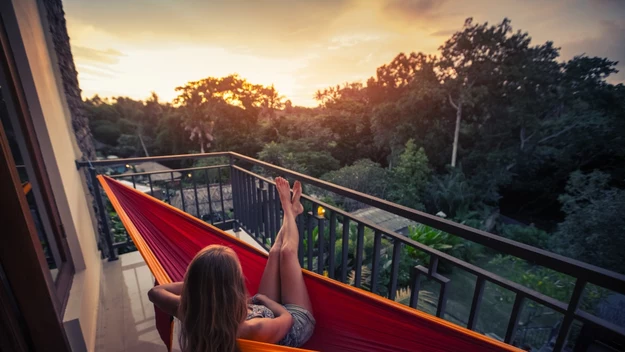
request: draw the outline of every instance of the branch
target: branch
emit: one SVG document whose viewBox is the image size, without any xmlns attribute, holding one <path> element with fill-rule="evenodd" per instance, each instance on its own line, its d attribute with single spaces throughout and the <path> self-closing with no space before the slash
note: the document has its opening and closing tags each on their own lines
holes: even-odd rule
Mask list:
<svg viewBox="0 0 625 352">
<path fill-rule="evenodd" d="M 449 93 L 449 101 L 452 106 L 457 110 L 458 110 L 458 107 L 454 102 L 451 96 L 451 93 Z"/>
<path fill-rule="evenodd" d="M 528 142 L 536 133 L 537 132 L 532 133 L 529 137 L 525 138 L 525 127 L 522 127 L 520 131 L 520 143 L 521 141 L 520 150 L 523 151 L 524 149 L 524 147 L 527 141 Z"/>
<path fill-rule="evenodd" d="M 557 137 L 576 127 L 577 127 L 578 124 L 574 124 L 556 133 L 549 136 L 543 138 L 536 143 L 539 144 L 540 144 L 549 140 Z"/>
</svg>

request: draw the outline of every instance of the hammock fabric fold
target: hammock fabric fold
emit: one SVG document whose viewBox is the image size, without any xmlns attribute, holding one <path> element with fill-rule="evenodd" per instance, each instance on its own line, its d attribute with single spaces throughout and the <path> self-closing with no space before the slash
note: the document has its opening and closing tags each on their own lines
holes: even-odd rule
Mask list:
<svg viewBox="0 0 625 352">
<path fill-rule="evenodd" d="M 304 347 L 311 350 L 334 351 L 520 351 L 512 346 L 373 294 L 308 271 L 303 269 L 305 280 L 311 299 L 317 324 L 314 335 Z M 239 257 L 246 278 L 248 293 L 256 294 L 267 259 L 266 254 L 238 239 L 170 205 L 122 184 L 108 177 L 97 176 L 117 213 L 154 276 L 158 284 L 182 281 L 188 264 L 197 252 L 208 245 L 219 244 L 231 247 Z M 171 319 L 156 308 L 157 329 L 167 346 L 171 348 L 172 330 Z M 297 349 L 243 340 L 239 340 L 243 352 L 268 351 L 302 351 Z"/>
</svg>

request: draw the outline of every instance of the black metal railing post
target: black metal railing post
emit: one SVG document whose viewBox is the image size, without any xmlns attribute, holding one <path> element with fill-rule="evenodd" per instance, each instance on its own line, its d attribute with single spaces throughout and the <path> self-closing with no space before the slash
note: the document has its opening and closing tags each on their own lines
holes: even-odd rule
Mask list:
<svg viewBox="0 0 625 352">
<path fill-rule="evenodd" d="M 258 240 L 259 236 L 258 231 L 258 224 L 257 219 L 258 221 L 257 210 L 257 203 L 256 199 L 257 195 L 255 181 L 252 176 L 248 176 L 249 195 L 250 199 L 250 209 L 251 227 L 252 235 Z"/>
<path fill-rule="evenodd" d="M 193 187 L 195 201 L 196 215 L 197 218 L 201 218 L 200 211 L 198 195 L 197 186 L 196 176 L 194 171 L 191 171 L 191 175 Z"/>
<path fill-rule="evenodd" d="M 317 273 L 323 275 L 324 273 L 324 264 L 325 260 L 324 259 L 325 245 L 324 241 L 325 225 L 325 218 L 321 216 L 317 216 L 318 230 L 318 264 Z"/>
<path fill-rule="evenodd" d="M 209 174 L 207 169 L 205 169 L 206 184 L 207 190 L 207 198 L 209 207 L 209 211 L 210 223 L 214 224 L 213 210 L 212 203 L 211 191 L 210 180 Z"/>
<path fill-rule="evenodd" d="M 269 233 L 269 229 L 268 205 L 267 207 L 268 199 L 268 192 L 265 188 L 265 182 L 261 181 L 259 182 L 260 190 L 260 198 L 261 200 L 260 215 L 262 219 L 262 224 L 261 229 L 263 233 L 263 244 L 266 244 L 267 238 L 271 238 Z M 272 241 L 269 246 L 270 246 L 274 243 Z"/>
<path fill-rule="evenodd" d="M 378 286 L 379 267 L 381 246 L 381 234 L 379 231 L 375 231 L 374 236 L 373 254 L 371 276 L 371 280 L 370 289 L 372 293 L 377 294 L 378 292 L 377 286 Z"/>
<path fill-rule="evenodd" d="M 224 222 L 227 220 L 226 217 L 225 207 L 224 205 L 223 186 L 221 174 L 221 168 L 217 168 L 218 178 L 220 194 L 220 199 L 222 215 L 222 222 Z"/>
<path fill-rule="evenodd" d="M 390 300 L 395 300 L 397 289 L 397 285 L 399 270 L 399 266 L 401 250 L 403 244 L 397 238 L 393 242 L 393 249 L 391 269 L 391 273 L 389 285 L 389 296 L 388 296 Z"/>
<path fill-rule="evenodd" d="M 350 220 L 346 217 L 343 217 L 342 236 L 342 242 L 341 265 L 341 282 L 345 283 L 347 278 L 347 271 L 348 267 L 347 265 L 349 246 L 349 236 L 350 228 L 349 230 L 350 224 L 349 225 Z"/>
<path fill-rule="evenodd" d="M 239 223 L 241 215 L 240 200 L 239 175 L 238 171 L 232 167 L 232 158 L 230 158 L 231 165 L 230 169 L 231 181 L 231 190 L 233 202 L 234 232 L 240 232 Z"/>
<path fill-rule="evenodd" d="M 180 196 L 182 208 L 183 212 L 186 212 L 186 203 L 184 191 L 183 184 L 184 175 L 182 173 L 179 182 Z M 172 182 L 173 180 L 173 172 L 171 173 L 172 177 Z"/>
<path fill-rule="evenodd" d="M 233 205 L 233 232 L 240 232 L 239 223 L 239 219 L 241 215 L 240 202 L 239 196 L 240 196 L 238 177 L 239 176 L 238 172 L 234 167 L 234 159 L 232 155 L 229 155 L 229 168 L 231 188 L 231 194 Z"/>
<path fill-rule="evenodd" d="M 279 197 L 279 194 L 276 187 L 274 185 L 273 190 L 273 197 L 274 201 L 272 206 L 274 207 L 275 224 L 275 228 L 276 234 L 278 233 L 281 227 L 281 216 L 282 218 L 281 209 L 281 205 Z M 301 235 L 300 237 L 300 245 L 302 240 Z M 297 217 L 301 219 L 301 215 Z"/>
<path fill-rule="evenodd" d="M 313 257 L 314 239 L 313 232 L 314 216 L 311 212 L 307 213 L 307 218 L 306 216 L 307 224 L 307 269 L 313 272 Z M 312 206 L 313 210 L 315 208 L 315 204 L 313 202 Z"/>
<path fill-rule="evenodd" d="M 271 245 L 275 244 L 275 238 L 278 230 L 277 230 L 275 222 L 275 214 L 274 199 L 273 200 L 274 193 L 273 186 L 271 183 L 267 183 L 267 190 L 264 191 L 266 195 L 267 201 L 266 210 L 267 212 L 266 219 L 268 223 L 268 229 L 271 240 Z"/>
<path fill-rule="evenodd" d="M 564 317 L 557 336 L 555 345 L 553 351 L 561 351 L 564 347 L 566 340 L 568 337 L 570 327 L 574 319 L 574 315 L 577 309 L 582 297 L 583 292 L 586 282 L 577 278 L 576 282 L 571 299 L 570 300 Z"/>
<path fill-rule="evenodd" d="M 335 261 L 336 239 L 336 212 L 332 211 L 330 216 L 329 229 L 329 245 L 328 243 L 329 251 L 329 260 L 328 267 L 329 277 L 333 279 L 335 278 Z"/>
<path fill-rule="evenodd" d="M 511 343 L 516 333 L 516 330 L 518 326 L 518 322 L 521 314 L 520 313 L 522 309 L 525 298 L 523 294 L 519 292 L 516 295 L 509 321 L 505 337 L 504 342 Z"/>
<path fill-rule="evenodd" d="M 421 271 L 419 270 L 416 267 L 412 269 L 412 277 L 411 294 L 409 302 L 409 304 L 411 307 L 416 309 L 418 305 L 418 298 L 420 289 L 421 275 Z"/>
<path fill-rule="evenodd" d="M 151 175 L 146 175 L 148 176 L 148 180 L 150 189 L 150 195 L 154 197 L 154 192 L 153 185 L 151 177 Z"/>
<path fill-rule="evenodd" d="M 471 308 L 467 324 L 467 328 L 471 330 L 475 330 L 477 323 L 479 313 L 481 306 L 483 291 L 484 291 L 485 281 L 483 276 L 477 276 L 476 281 L 473 298 L 472 299 Z"/>
<path fill-rule="evenodd" d="M 262 184 L 260 181 L 258 187 L 253 179 L 255 188 L 256 200 L 256 206 L 255 213 L 257 224 L 257 231 L 258 235 L 262 242 L 262 246 L 264 247 L 266 246 L 265 241 L 265 237 L 263 225 L 263 219 L 262 214 L 263 213 L 262 189 L 261 191 Z"/>
<path fill-rule="evenodd" d="M 298 259 L 301 267 L 304 267 L 304 244 L 303 246 L 305 233 L 304 229 L 305 217 L 305 216 L 305 212 L 297 216 L 296 220 L 299 234 L 298 251 Z"/>
<path fill-rule="evenodd" d="M 244 229 L 253 236 L 253 233 L 251 233 L 252 225 L 252 215 L 251 217 L 252 206 L 251 199 L 252 201 L 251 192 L 251 188 L 249 182 L 249 177 L 247 173 L 242 173 L 241 181 L 242 187 L 243 205 L 243 219 Z"/>
<path fill-rule="evenodd" d="M 100 189 L 100 185 L 97 179 L 97 173 L 95 167 L 90 167 L 89 170 L 90 178 L 93 186 L 94 194 L 96 200 L 96 204 L 100 217 L 102 228 L 102 232 L 101 236 L 103 236 L 107 246 L 108 252 L 108 261 L 114 261 L 118 259 L 113 243 L 112 234 L 109 227 L 108 220 L 107 212 L 103 201 Z"/>
<path fill-rule="evenodd" d="M 356 253 L 355 276 L 355 286 L 360 288 L 361 284 L 362 272 L 363 259 L 364 237 L 364 224 L 358 222 L 358 232 L 356 248 Z"/>
</svg>

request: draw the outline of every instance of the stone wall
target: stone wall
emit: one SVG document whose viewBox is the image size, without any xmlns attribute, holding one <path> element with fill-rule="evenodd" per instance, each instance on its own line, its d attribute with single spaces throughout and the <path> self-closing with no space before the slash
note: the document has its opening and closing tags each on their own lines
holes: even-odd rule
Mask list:
<svg viewBox="0 0 625 352">
<path fill-rule="evenodd" d="M 57 58 L 63 86 L 71 116 L 71 121 L 78 145 L 82 153 L 83 159 L 95 160 L 96 156 L 94 144 L 82 103 L 81 92 L 78 81 L 78 74 L 76 70 L 70 45 L 70 39 L 68 35 L 63 8 L 61 0 L 41 0 L 46 7 L 47 19 Z"/>
</svg>

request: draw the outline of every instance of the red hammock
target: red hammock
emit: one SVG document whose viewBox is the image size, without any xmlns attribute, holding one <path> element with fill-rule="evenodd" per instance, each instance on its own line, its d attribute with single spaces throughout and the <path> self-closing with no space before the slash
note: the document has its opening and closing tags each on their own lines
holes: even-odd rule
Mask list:
<svg viewBox="0 0 625 352">
<path fill-rule="evenodd" d="M 327 278 L 304 269 L 305 281 L 310 295 L 317 323 L 314 335 L 304 347 L 313 350 L 338 351 L 518 351 L 515 347 L 489 338 L 480 334 L 373 294 Z M 107 177 L 99 176 L 99 180 L 128 232 L 159 284 L 182 280 L 188 264 L 198 251 L 208 245 L 219 244 L 231 247 L 239 257 L 246 278 L 248 291 L 252 294 L 256 293 L 267 259 L 266 254 L 212 226 L 167 204 Z M 242 351 L 296 351 L 297 349 L 249 341 L 239 340 Z M 171 318 L 157 309 L 157 327 L 165 343 L 170 347 L 172 333 Z"/>
</svg>

